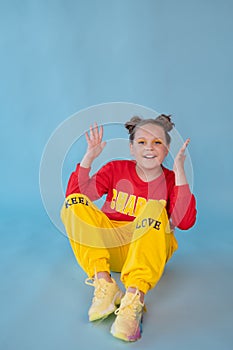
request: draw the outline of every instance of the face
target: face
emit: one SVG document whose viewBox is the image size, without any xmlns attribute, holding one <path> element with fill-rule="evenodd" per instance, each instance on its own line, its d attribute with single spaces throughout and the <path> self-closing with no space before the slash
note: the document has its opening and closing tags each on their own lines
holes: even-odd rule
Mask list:
<svg viewBox="0 0 233 350">
<path fill-rule="evenodd" d="M 161 165 L 168 153 L 170 147 L 166 143 L 165 133 L 162 127 L 152 124 L 147 124 L 140 127 L 136 130 L 135 137 L 132 144 L 130 142 L 130 149 L 131 153 L 134 157 L 138 166 L 144 171 L 152 170 L 157 168 Z"/>
</svg>

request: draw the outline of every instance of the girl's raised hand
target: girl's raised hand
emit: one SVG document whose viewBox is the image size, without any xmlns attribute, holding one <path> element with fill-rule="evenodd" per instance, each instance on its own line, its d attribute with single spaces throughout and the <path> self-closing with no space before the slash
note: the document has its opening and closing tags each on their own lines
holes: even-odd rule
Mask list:
<svg viewBox="0 0 233 350">
<path fill-rule="evenodd" d="M 103 126 L 98 127 L 97 123 L 95 122 L 93 127 L 91 124 L 89 134 L 86 131 L 85 135 L 88 147 L 87 148 L 86 154 L 85 156 L 91 161 L 92 161 L 99 156 L 106 144 L 107 143 L 102 141 L 103 137 Z"/>
<path fill-rule="evenodd" d="M 186 158 L 185 151 L 190 141 L 190 138 L 188 138 L 184 143 L 182 147 L 180 149 L 176 156 L 174 161 L 174 165 L 173 170 L 176 171 L 183 170 L 184 168 L 184 163 Z"/>
<path fill-rule="evenodd" d="M 185 151 L 190 141 L 190 138 L 188 138 L 180 149 L 175 158 L 174 162 L 173 171 L 175 172 L 176 178 L 176 183 L 177 185 L 181 185 L 187 183 L 187 181 L 184 168 L 184 163 L 186 158 Z"/>
</svg>

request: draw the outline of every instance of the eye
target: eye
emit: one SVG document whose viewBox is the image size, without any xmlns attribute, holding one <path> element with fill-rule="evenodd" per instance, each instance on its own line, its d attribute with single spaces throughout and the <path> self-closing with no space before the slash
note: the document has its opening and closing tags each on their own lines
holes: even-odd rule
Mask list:
<svg viewBox="0 0 233 350">
<path fill-rule="evenodd" d="M 155 141 L 154 139 L 154 144 L 158 145 L 162 144 L 162 141 L 158 139 L 156 139 Z"/>
<path fill-rule="evenodd" d="M 137 143 L 141 145 L 144 145 L 145 143 L 145 141 L 143 140 L 138 140 Z"/>
</svg>

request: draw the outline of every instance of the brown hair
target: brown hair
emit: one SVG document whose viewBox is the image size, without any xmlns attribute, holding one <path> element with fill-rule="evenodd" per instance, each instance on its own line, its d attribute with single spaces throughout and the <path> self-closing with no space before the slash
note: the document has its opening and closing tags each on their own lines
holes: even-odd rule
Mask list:
<svg viewBox="0 0 233 350">
<path fill-rule="evenodd" d="M 135 135 L 136 130 L 140 127 L 147 124 L 152 124 L 160 126 L 164 130 L 167 144 L 169 145 L 171 141 L 171 138 L 168 132 L 172 130 L 173 126 L 175 125 L 171 120 L 171 115 L 160 114 L 157 118 L 153 119 L 143 119 L 137 116 L 132 117 L 129 121 L 125 123 L 125 127 L 128 131 L 129 135 L 129 139 L 131 143 L 133 142 Z"/>
</svg>

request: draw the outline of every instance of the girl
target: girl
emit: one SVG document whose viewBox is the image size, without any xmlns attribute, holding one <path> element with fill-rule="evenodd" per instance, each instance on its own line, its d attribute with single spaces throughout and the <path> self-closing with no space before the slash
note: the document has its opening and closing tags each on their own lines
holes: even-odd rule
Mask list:
<svg viewBox="0 0 233 350">
<path fill-rule="evenodd" d="M 185 150 L 190 140 L 187 139 L 175 158 L 173 171 L 166 169 L 162 164 L 169 151 L 170 139 L 169 131 L 174 127 L 170 117 L 162 114 L 155 119 L 142 119 L 138 117 L 134 117 L 124 125 L 129 133 L 129 145 L 131 153 L 135 160 L 117 160 L 109 162 L 91 177 L 89 175 L 93 161 L 99 156 L 106 144 L 103 140 L 103 127 L 96 124 L 90 127 L 90 132 L 86 134 L 87 150 L 81 162 L 70 176 L 66 193 L 66 200 L 60 213 L 76 258 L 79 264 L 88 275 L 86 283 L 94 287 L 94 296 L 88 313 L 90 321 L 105 318 L 114 312 L 117 316 L 111 328 L 111 335 L 126 341 L 135 341 L 141 337 L 141 326 L 145 294 L 157 284 L 163 272 L 166 263 L 177 248 L 177 244 L 173 231 L 174 227 L 186 230 L 194 225 L 196 218 L 196 206 L 195 199 L 189 188 L 184 170 Z M 127 291 L 124 295 L 111 275 L 111 271 L 121 272 L 121 279 Z M 91 202 L 107 194 L 102 210 L 99 209 Z"/>
</svg>

